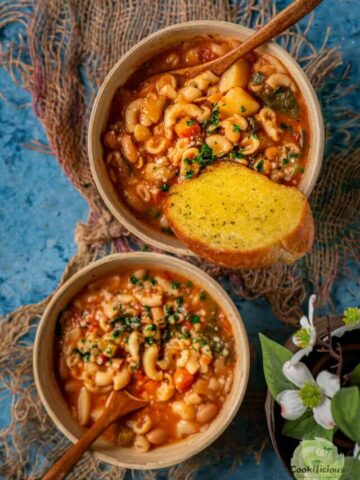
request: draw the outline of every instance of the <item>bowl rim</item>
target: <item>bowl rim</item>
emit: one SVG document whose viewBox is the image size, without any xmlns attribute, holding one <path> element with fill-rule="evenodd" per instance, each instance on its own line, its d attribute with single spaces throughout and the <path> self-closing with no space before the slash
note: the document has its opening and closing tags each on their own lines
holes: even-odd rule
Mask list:
<svg viewBox="0 0 360 480">
<path fill-rule="evenodd" d="M 219 28 L 219 34 L 226 36 L 235 36 L 235 30 L 239 32 L 239 37 L 251 35 L 254 30 L 245 26 L 236 24 L 232 22 L 211 20 L 197 20 L 179 23 L 160 29 L 144 38 L 127 51 L 114 65 L 107 74 L 98 91 L 92 107 L 88 128 L 87 145 L 90 167 L 94 181 L 101 198 L 114 217 L 134 235 L 144 242 L 155 248 L 171 253 L 194 257 L 198 256 L 177 239 L 175 243 L 167 242 L 154 230 L 148 233 L 139 228 L 121 212 L 113 202 L 99 174 L 98 165 L 103 159 L 97 161 L 94 151 L 97 139 L 94 133 L 94 126 L 96 122 L 99 110 L 107 91 L 109 83 L 123 63 L 137 51 L 145 47 L 155 39 L 159 39 L 173 32 L 189 32 L 191 37 L 191 30 L 195 28 L 193 35 L 201 34 L 196 29 L 206 26 Z M 315 127 L 315 133 L 311 134 L 312 141 L 316 143 L 315 160 L 307 162 L 308 176 L 309 180 L 303 189 L 304 177 L 300 183 L 299 188 L 308 198 L 312 192 L 318 178 L 322 166 L 325 140 L 324 122 L 319 101 L 314 88 L 304 71 L 296 60 L 282 47 L 273 40 L 256 49 L 260 51 L 272 50 L 275 56 L 280 56 L 282 62 L 286 60 L 286 66 L 297 82 L 301 81 L 303 85 L 307 90 L 304 95 L 305 102 L 308 112 L 309 123 L 313 123 Z M 132 212 L 129 218 L 136 217 L 136 213 Z M 232 35 L 227 29 L 234 29 Z"/>
<path fill-rule="evenodd" d="M 99 260 L 93 262 L 81 269 L 66 281 L 52 297 L 45 309 L 36 331 L 33 353 L 33 369 L 36 388 L 42 403 L 47 413 L 57 428 L 73 443 L 77 442 L 78 436 L 63 424 L 48 398 L 47 388 L 53 391 L 55 396 L 61 392 L 55 392 L 51 386 L 53 378 L 43 378 L 40 359 L 41 348 L 47 328 L 55 327 L 58 315 L 51 319 L 51 315 L 57 303 L 70 288 L 76 286 L 80 280 L 88 275 L 85 285 L 91 282 L 91 273 L 94 273 L 103 266 L 114 262 L 114 269 L 121 269 L 122 262 L 125 268 L 130 268 L 127 262 L 148 260 L 154 262 L 149 268 L 153 267 L 166 269 L 171 267 L 177 272 L 187 278 L 193 277 L 194 281 L 204 280 L 206 287 L 210 284 L 217 292 L 222 301 L 221 306 L 225 311 L 231 324 L 235 341 L 241 347 L 241 351 L 237 353 L 235 368 L 239 371 L 238 384 L 233 383 L 228 399 L 233 396 L 232 401 L 223 412 L 225 416 L 222 423 L 209 436 L 204 443 L 195 446 L 189 445 L 186 454 L 181 452 L 185 449 L 178 448 L 187 438 L 164 447 L 168 449 L 172 448 L 180 452 L 175 459 L 170 459 L 139 464 L 118 459 L 104 452 L 91 448 L 92 453 L 101 461 L 121 467 L 142 470 L 148 470 L 169 467 L 184 461 L 205 449 L 217 439 L 232 422 L 242 403 L 247 389 L 250 367 L 250 353 L 249 342 L 245 326 L 239 311 L 230 297 L 219 283 L 203 271 L 194 265 L 169 255 L 149 252 L 133 252 L 108 255 Z M 50 335 L 52 345 L 54 341 L 54 330 L 46 333 L 46 338 Z M 99 275 L 111 275 L 111 269 Z M 81 290 L 83 286 L 71 295 L 71 299 Z M 52 365 L 49 370 L 54 374 L 54 369 Z M 193 438 L 202 438 L 200 433 Z M 101 442 L 105 445 L 112 446 L 108 443 Z M 141 268 L 138 264 L 133 268 Z M 208 428 L 205 433 L 209 431 L 212 424 Z M 48 319 L 52 320 L 49 325 Z M 61 401 L 65 402 L 62 396 Z M 164 266 L 160 267 L 164 261 Z M 71 423 L 76 424 L 75 420 Z"/>
</svg>

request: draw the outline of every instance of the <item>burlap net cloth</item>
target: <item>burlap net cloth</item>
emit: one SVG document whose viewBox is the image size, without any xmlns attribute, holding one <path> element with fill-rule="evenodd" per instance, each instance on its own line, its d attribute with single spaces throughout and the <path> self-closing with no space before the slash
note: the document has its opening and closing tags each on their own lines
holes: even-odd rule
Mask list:
<svg viewBox="0 0 360 480">
<path fill-rule="evenodd" d="M 22 27 L 17 43 L 1 46 L 1 61 L 15 81 L 32 94 L 35 113 L 46 129 L 50 147 L 34 144 L 33 148 L 54 154 L 75 187 L 88 201 L 90 211 L 88 223 L 78 223 L 75 235 L 78 250 L 67 266 L 61 282 L 94 259 L 112 251 L 129 251 L 136 243 L 140 248 L 145 247 L 113 219 L 102 202 L 94 186 L 89 168 L 86 147 L 87 126 L 93 98 L 105 75 L 122 54 L 138 41 L 155 30 L 179 22 L 197 19 L 227 20 L 249 26 L 260 25 L 276 12 L 274 2 L 267 0 L 245 0 L 228 2 L 224 0 L 53 0 L 9 0 L 0 5 L 0 28 L 16 22 Z M 355 88 L 348 85 L 346 66 L 342 66 L 341 50 L 327 47 L 328 31 L 324 28 L 323 46 L 317 50 L 306 38 L 312 22 L 311 16 L 305 29 L 294 28 L 281 37 L 281 44 L 300 62 L 320 97 L 327 125 L 328 145 L 321 177 L 310 199 L 316 223 L 317 234 L 313 250 L 305 259 L 290 267 L 278 266 L 264 270 L 235 272 L 196 262 L 214 276 L 222 275 L 228 278 L 236 294 L 249 299 L 265 296 L 280 319 L 289 324 L 296 324 L 309 287 L 318 295 L 319 303 L 331 304 L 330 290 L 338 274 L 346 274 L 350 262 L 359 261 L 359 226 L 357 222 L 359 207 L 359 155 L 356 151 L 359 137 L 356 127 L 359 116 L 339 105 L 339 99 L 351 93 Z M 49 298 L 38 304 L 21 307 L 1 321 L 0 381 L 1 397 L 12 394 L 12 420 L 8 427 L 1 431 L 0 473 L 6 478 L 37 478 L 70 444 L 55 428 L 41 405 L 33 382 L 32 365 L 32 346 L 23 337 L 34 329 Z M 250 412 L 261 415 L 264 397 L 250 392 L 236 419 L 223 437 L 204 453 L 170 470 L 170 478 L 191 478 L 200 466 L 222 460 L 240 462 L 244 453 L 254 453 L 258 461 L 267 441 L 263 422 L 249 421 Z M 68 478 L 122 479 L 126 471 L 114 467 L 104 468 L 88 453 Z M 146 478 L 156 478 L 156 473 L 147 471 Z"/>
</svg>

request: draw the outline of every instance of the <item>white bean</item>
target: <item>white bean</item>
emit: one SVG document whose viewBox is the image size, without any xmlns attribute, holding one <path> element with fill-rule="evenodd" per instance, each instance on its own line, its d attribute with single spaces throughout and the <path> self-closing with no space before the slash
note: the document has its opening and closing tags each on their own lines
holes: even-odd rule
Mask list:
<svg viewBox="0 0 360 480">
<path fill-rule="evenodd" d="M 155 428 L 146 435 L 147 440 L 152 444 L 157 445 L 161 445 L 167 442 L 168 438 L 168 434 L 167 433 L 164 429 L 160 428 Z"/>
<path fill-rule="evenodd" d="M 210 403 L 199 407 L 196 417 L 196 419 L 199 423 L 204 424 L 211 422 L 216 416 L 218 412 L 218 407 L 214 404 Z"/>
</svg>

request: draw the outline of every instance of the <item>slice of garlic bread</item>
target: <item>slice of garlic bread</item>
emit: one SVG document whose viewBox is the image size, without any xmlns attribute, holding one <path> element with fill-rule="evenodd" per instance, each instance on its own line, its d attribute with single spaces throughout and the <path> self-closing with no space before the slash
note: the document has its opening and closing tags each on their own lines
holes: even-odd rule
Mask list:
<svg viewBox="0 0 360 480">
<path fill-rule="evenodd" d="M 165 214 L 173 231 L 189 248 L 202 257 L 217 264 L 237 268 L 255 268 L 269 266 L 276 263 L 292 263 L 310 250 L 314 236 L 314 224 L 307 198 L 295 188 L 277 184 L 266 177 L 239 164 L 222 162 L 209 168 L 199 177 L 172 187 L 165 205 Z"/>
</svg>

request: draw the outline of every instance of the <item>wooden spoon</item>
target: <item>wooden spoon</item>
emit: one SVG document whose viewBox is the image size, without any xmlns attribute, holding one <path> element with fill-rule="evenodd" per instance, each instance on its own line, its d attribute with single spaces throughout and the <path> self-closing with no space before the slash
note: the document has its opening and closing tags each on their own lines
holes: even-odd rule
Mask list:
<svg viewBox="0 0 360 480">
<path fill-rule="evenodd" d="M 114 422 L 121 417 L 131 412 L 146 406 L 148 402 L 138 399 L 123 391 L 112 391 L 107 400 L 104 411 L 97 421 L 93 425 L 80 439 L 76 444 L 69 448 L 56 464 L 51 467 L 42 480 L 62 480 L 64 478 L 97 438 Z"/>
<path fill-rule="evenodd" d="M 168 73 L 182 76 L 185 78 L 191 78 L 207 70 L 209 70 L 220 77 L 231 65 L 246 54 L 277 36 L 296 23 L 310 12 L 323 1 L 321 0 L 296 0 L 279 13 L 265 25 L 255 32 L 243 43 L 225 55 L 214 60 L 203 64 L 192 67 L 187 67 L 169 71 Z"/>
</svg>

